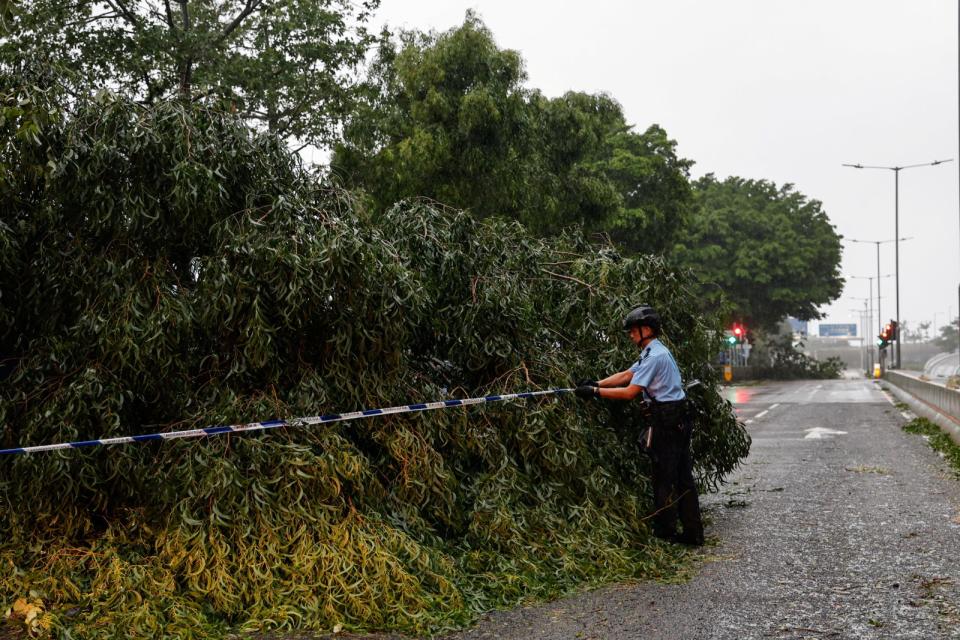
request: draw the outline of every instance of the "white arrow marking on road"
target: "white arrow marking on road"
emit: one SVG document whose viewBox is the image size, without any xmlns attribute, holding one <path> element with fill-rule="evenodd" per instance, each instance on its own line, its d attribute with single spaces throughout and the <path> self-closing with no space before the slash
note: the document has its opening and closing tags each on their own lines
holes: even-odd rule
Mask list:
<svg viewBox="0 0 960 640">
<path fill-rule="evenodd" d="M 818 428 L 806 429 L 807 434 L 804 439 L 828 439 L 835 435 L 846 435 L 847 431 L 832 430 L 832 429 L 816 427 Z"/>
</svg>

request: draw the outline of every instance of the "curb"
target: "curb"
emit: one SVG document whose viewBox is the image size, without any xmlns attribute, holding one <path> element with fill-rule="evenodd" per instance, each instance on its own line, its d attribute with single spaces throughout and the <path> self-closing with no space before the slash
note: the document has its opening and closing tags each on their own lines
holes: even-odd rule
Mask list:
<svg viewBox="0 0 960 640">
<path fill-rule="evenodd" d="M 912 411 L 919 416 L 924 417 L 935 423 L 946 432 L 956 444 L 960 446 L 960 420 L 943 412 L 937 408 L 908 392 L 896 386 L 892 381 L 886 379 L 882 381 L 887 383 L 886 388 L 899 399 L 909 405 Z M 875 384 L 880 382 L 875 380 Z"/>
</svg>

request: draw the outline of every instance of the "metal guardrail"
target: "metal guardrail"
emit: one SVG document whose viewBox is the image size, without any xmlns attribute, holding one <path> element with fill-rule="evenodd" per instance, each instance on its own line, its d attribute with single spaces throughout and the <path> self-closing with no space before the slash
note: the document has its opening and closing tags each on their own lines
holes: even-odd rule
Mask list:
<svg viewBox="0 0 960 640">
<path fill-rule="evenodd" d="M 960 445 L 960 390 L 949 389 L 942 385 L 926 381 L 894 371 L 889 370 L 884 374 L 884 379 L 894 385 L 899 391 L 907 393 L 927 407 L 920 407 L 928 411 L 919 410 L 915 412 L 921 415 L 928 413 L 925 417 L 932 419 L 949 432 L 953 439 Z M 932 415 L 939 412 L 940 416 Z M 908 401 L 910 398 L 901 398 Z"/>
</svg>

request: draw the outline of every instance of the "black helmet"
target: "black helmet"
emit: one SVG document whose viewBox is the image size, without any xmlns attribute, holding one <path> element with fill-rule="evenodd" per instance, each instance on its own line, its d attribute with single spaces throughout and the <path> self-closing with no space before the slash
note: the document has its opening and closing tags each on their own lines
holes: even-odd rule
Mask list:
<svg viewBox="0 0 960 640">
<path fill-rule="evenodd" d="M 629 312 L 625 317 L 623 323 L 624 332 L 633 327 L 647 326 L 651 328 L 655 334 L 659 334 L 661 326 L 661 320 L 659 314 L 651 307 L 647 305 L 640 305 Z"/>
</svg>

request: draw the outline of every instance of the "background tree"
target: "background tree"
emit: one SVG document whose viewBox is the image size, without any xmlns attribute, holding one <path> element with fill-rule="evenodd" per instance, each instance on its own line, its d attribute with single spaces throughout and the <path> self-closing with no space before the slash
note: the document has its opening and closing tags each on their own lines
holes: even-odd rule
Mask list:
<svg viewBox="0 0 960 640">
<path fill-rule="evenodd" d="M 939 327 L 939 335 L 930 341 L 940 348 L 945 350 L 952 351 L 956 349 L 958 344 L 958 331 L 957 327 L 958 319 L 956 319 L 950 324 Z"/>
<path fill-rule="evenodd" d="M 331 170 L 350 187 L 364 186 L 380 212 L 405 197 L 422 196 L 467 209 L 482 217 L 497 212 L 513 214 L 531 197 L 524 160 L 530 156 L 534 143 L 526 106 L 527 92 L 521 87 L 526 75 L 518 52 L 498 49 L 491 34 L 475 16 L 469 14 L 463 26 L 442 34 L 410 32 L 401 33 L 399 41 L 383 40 L 369 72 L 368 100 L 358 108 L 345 129 L 344 143 L 336 145 Z"/>
<path fill-rule="evenodd" d="M 926 341 L 931 322 L 920 322 L 914 330 L 914 323 L 906 320 L 901 320 L 900 325 L 899 332 L 902 338 L 905 343 L 920 343 Z"/>
<path fill-rule="evenodd" d="M 369 73 L 368 98 L 346 128 L 343 142 L 337 145 L 330 168 L 347 186 L 364 189 L 378 211 L 405 197 L 426 196 L 485 217 L 497 215 L 521 221 L 538 235 L 549 235 L 575 223 L 589 232 L 608 233 L 629 250 L 658 253 L 671 245 L 678 229 L 682 228 L 691 199 L 687 176 L 691 162 L 676 157 L 674 142 L 657 125 L 638 135 L 626 122 L 620 105 L 610 96 L 571 92 L 553 100 L 523 86 L 526 78 L 519 53 L 498 48 L 491 33 L 475 15 L 468 14 L 462 26 L 443 33 L 404 33 L 398 42 L 384 41 Z"/>
<path fill-rule="evenodd" d="M 599 161 L 602 173 L 613 182 L 623 199 L 623 205 L 614 215 L 608 226 L 612 239 L 629 251 L 643 253 L 668 253 L 679 239 L 688 222 L 694 196 L 689 181 L 689 170 L 694 163 L 690 160 L 679 158 L 676 153 L 676 142 L 668 138 L 666 131 L 657 125 L 652 125 L 642 135 L 624 127 L 609 137 L 603 158 Z"/>
<path fill-rule="evenodd" d="M 780 187 L 766 180 L 750 180 L 734 177 L 721 181 L 710 174 L 693 183 L 697 206 L 688 228 L 674 251 L 675 259 L 699 273 L 704 283 L 702 294 L 708 301 L 718 301 L 721 295 L 726 296 L 734 306 L 733 317 L 754 327 L 771 329 L 787 314 L 802 320 L 821 318 L 817 307 L 837 298 L 842 293 L 843 280 L 840 276 L 841 245 L 839 237 L 817 200 L 809 200 L 788 183 Z"/>
<path fill-rule="evenodd" d="M 73 72 L 61 78 L 77 95 L 86 90 L 81 87 L 108 88 L 146 104 L 177 94 L 190 97 L 199 92 L 218 97 L 244 117 L 283 137 L 291 136 L 320 145 L 330 144 L 354 100 L 354 69 L 363 58 L 372 39 L 363 26 L 380 0 L 362 0 L 358 5 L 351 0 L 115 0 L 21 0 L 8 23 L 10 32 L 0 39 L 0 64 L 11 70 L 23 60 L 44 60 Z"/>
</svg>

